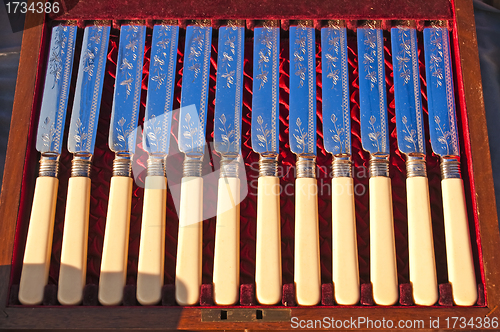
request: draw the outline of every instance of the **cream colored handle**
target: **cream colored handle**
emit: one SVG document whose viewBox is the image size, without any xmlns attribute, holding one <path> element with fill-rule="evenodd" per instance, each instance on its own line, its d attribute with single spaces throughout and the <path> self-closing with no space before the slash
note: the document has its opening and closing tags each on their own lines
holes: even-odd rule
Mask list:
<svg viewBox="0 0 500 332">
<path fill-rule="evenodd" d="M 20 303 L 27 305 L 36 305 L 41 303 L 43 299 L 44 288 L 48 281 L 54 224 L 59 180 L 55 177 L 38 177 L 36 181 L 32 208 L 24 256 L 18 296 Z"/>
<path fill-rule="evenodd" d="M 181 184 L 180 208 L 179 213 L 179 228 L 176 267 L 175 292 L 176 301 L 180 305 L 194 305 L 199 302 L 202 279 L 202 257 L 203 213 L 203 177 L 183 177 Z"/>
<path fill-rule="evenodd" d="M 102 305 L 119 305 L 122 301 L 124 288 L 126 281 L 126 272 L 128 256 L 129 230 L 131 206 L 133 178 L 122 176 L 114 176 L 111 178 L 109 199 L 106 223 L 100 274 L 98 297 L 99 301 Z"/>
<path fill-rule="evenodd" d="M 153 305 L 157 303 L 161 300 L 161 290 L 163 285 L 164 273 L 165 233 L 166 220 L 167 180 L 164 176 L 147 176 L 145 180 L 144 200 L 138 263 L 137 286 L 137 299 L 140 304 L 145 305 Z"/>
<path fill-rule="evenodd" d="M 58 301 L 64 305 L 75 305 L 81 303 L 83 296 L 83 289 L 86 283 L 87 251 L 88 239 L 91 179 L 87 177 L 71 177 L 69 181 L 62 243 L 61 262 L 58 287 Z"/>
<path fill-rule="evenodd" d="M 214 292 L 214 302 L 218 305 L 233 305 L 239 300 L 239 260 L 240 244 L 239 240 L 240 236 L 240 182 L 239 178 L 220 178 L 218 184 L 217 223 L 215 239 L 213 280 Z"/>
<path fill-rule="evenodd" d="M 414 302 L 418 305 L 434 305 L 438 299 L 437 278 L 435 264 L 434 249 L 432 231 L 432 225 L 429 194 L 428 187 L 428 181 L 426 177 L 409 177 L 406 181 L 407 186 L 408 230 L 409 262 L 410 281 L 412 285 Z"/>
<path fill-rule="evenodd" d="M 471 245 L 467 217 L 463 184 L 462 179 L 443 179 L 441 183 L 442 188 L 445 235 L 448 269 L 448 275 L 449 281 L 452 286 L 453 297 L 455 304 L 465 306 L 474 305 L 477 300 L 477 289 Z"/>
<path fill-rule="evenodd" d="M 333 269 L 332 273 L 334 286 L 335 301 L 341 305 L 354 305 L 359 302 L 360 296 L 360 291 L 357 244 L 356 233 L 356 223 L 353 184 L 353 179 L 350 177 L 338 177 L 332 179 L 332 225 Z"/>
<path fill-rule="evenodd" d="M 259 303 L 265 305 L 273 305 L 279 302 L 282 296 L 281 246 L 280 194 L 279 179 L 278 177 L 265 176 L 258 179 L 257 227 L 256 240 L 256 267 L 255 271 L 256 291 L 256 298 Z"/>
<path fill-rule="evenodd" d="M 318 205 L 317 194 L 317 180 L 314 178 L 297 178 L 295 184 L 296 188 L 295 197 L 295 229 L 294 262 L 294 278 L 297 303 L 300 305 L 305 305 L 310 306 L 318 304 L 321 298 L 321 283 L 320 262 L 319 239 Z"/>
<path fill-rule="evenodd" d="M 376 304 L 381 305 L 394 305 L 398 299 L 398 284 L 395 245 L 393 214 L 391 184 L 391 179 L 388 177 L 378 176 L 370 178 L 369 183 L 370 213 L 370 268 L 371 280 L 373 288 L 373 297 Z"/>
</svg>

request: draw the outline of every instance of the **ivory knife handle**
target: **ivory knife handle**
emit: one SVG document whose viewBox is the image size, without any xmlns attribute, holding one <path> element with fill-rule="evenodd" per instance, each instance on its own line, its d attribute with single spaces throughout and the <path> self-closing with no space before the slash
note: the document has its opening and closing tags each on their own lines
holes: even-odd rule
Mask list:
<svg viewBox="0 0 500 332">
<path fill-rule="evenodd" d="M 456 178 L 451 179 L 444 179 L 440 182 L 442 186 L 445 238 L 448 268 L 448 275 L 449 281 L 452 287 L 453 298 L 456 305 L 467 306 L 473 305 L 477 300 L 477 290 L 469 231 L 467 217 L 463 184 L 462 179 Z"/>
<path fill-rule="evenodd" d="M 271 176 L 258 177 L 257 229 L 256 240 L 256 268 L 255 272 L 256 288 L 256 296 L 258 303 L 266 305 L 273 305 L 279 302 L 282 296 L 281 246 L 280 194 L 279 178 Z"/>
<path fill-rule="evenodd" d="M 435 304 L 438 299 L 437 282 L 432 231 L 432 225 L 428 184 L 427 177 L 410 177 L 406 179 L 407 189 L 408 223 L 409 268 L 410 276 L 410 281 L 412 285 L 414 302 L 418 305 L 425 305 L 429 306 Z"/>
<path fill-rule="evenodd" d="M 109 201 L 107 214 L 102 258 L 100 275 L 98 296 L 99 302 L 103 305 L 118 305 L 122 302 L 123 296 L 123 292 L 126 281 L 126 273 L 128 254 L 129 232 L 133 178 L 122 176 L 113 176 L 111 179 Z"/>
<path fill-rule="evenodd" d="M 333 278 L 335 297 L 335 301 L 341 305 L 354 305 L 359 302 L 360 294 L 357 242 L 356 235 L 356 224 L 353 185 L 353 179 L 350 177 L 337 177 L 332 179 L 332 220 L 333 274 Z"/>
<path fill-rule="evenodd" d="M 60 270 L 58 288 L 58 301 L 64 305 L 77 305 L 83 300 L 83 289 L 86 283 L 87 254 L 89 219 L 90 197 L 91 181 L 89 177 L 70 177 L 69 181 L 64 226 L 62 246 Z"/>
<path fill-rule="evenodd" d="M 166 222 L 167 180 L 164 176 L 147 176 L 145 180 L 144 200 L 139 253 L 138 262 L 137 287 L 137 300 L 143 305 L 153 305 L 157 303 L 161 300 L 161 294 L 164 278 L 165 231 Z"/>
<path fill-rule="evenodd" d="M 376 304 L 381 305 L 394 305 L 398 299 L 398 283 L 396 261 L 392 200 L 391 185 L 391 181 L 390 177 L 378 176 L 369 178 L 370 219 L 370 268 L 371 280 L 373 288 L 373 297 Z"/>
<path fill-rule="evenodd" d="M 59 180 L 55 177 L 50 177 L 46 176 L 37 178 L 36 182 L 32 208 L 24 256 L 18 296 L 20 302 L 25 305 L 36 305 L 41 303 L 43 299 L 44 288 L 48 281 L 54 224 Z"/>
<path fill-rule="evenodd" d="M 296 188 L 295 207 L 295 228 L 294 279 L 296 291 L 296 297 L 298 305 L 303 305 L 310 306 L 318 304 L 321 298 L 321 283 L 320 262 L 319 237 L 317 187 L 317 180 L 314 178 L 297 178 L 295 184 Z"/>
<path fill-rule="evenodd" d="M 179 219 L 179 227 L 176 269 L 175 292 L 176 300 L 179 305 L 194 305 L 199 302 L 202 279 L 202 250 L 203 218 L 203 177 L 183 177 L 181 184 L 181 189 Z"/>
<path fill-rule="evenodd" d="M 240 234 L 240 182 L 239 178 L 228 177 L 219 179 L 217 210 L 217 223 L 215 239 L 214 264 L 213 282 L 214 290 L 214 302 L 218 305 L 233 305 L 239 300 L 239 262 L 240 244 L 239 240 Z"/>
</svg>

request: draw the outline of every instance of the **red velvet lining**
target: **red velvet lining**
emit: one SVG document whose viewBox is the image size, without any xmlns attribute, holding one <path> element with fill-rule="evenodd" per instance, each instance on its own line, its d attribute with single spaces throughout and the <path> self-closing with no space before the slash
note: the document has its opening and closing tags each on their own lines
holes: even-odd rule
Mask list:
<svg viewBox="0 0 500 332">
<path fill-rule="evenodd" d="M 112 164 L 114 155 L 108 148 L 107 143 L 117 57 L 119 31 L 112 28 L 96 144 L 92 180 L 87 274 L 87 304 L 96 305 L 92 293 L 97 290 L 93 285 L 98 283 Z M 255 267 L 255 255 L 256 185 L 258 155 L 252 151 L 250 140 L 253 41 L 248 30 L 245 51 L 242 139 L 242 150 L 248 182 L 248 196 L 241 202 L 241 248 L 240 279 L 243 294 L 241 304 L 253 304 L 253 288 L 246 285 L 254 283 Z M 282 31 L 280 70 L 280 165 L 287 170 L 279 176 L 284 191 L 281 196 L 284 302 L 293 306 L 293 277 L 295 156 L 290 152 L 288 140 L 288 109 L 289 89 L 288 32 Z M 364 195 L 356 195 L 356 216 L 358 241 L 360 281 L 363 285 L 361 304 L 372 305 L 369 270 L 368 175 L 367 167 L 368 155 L 360 146 L 359 99 L 356 35 L 349 30 L 348 47 L 352 124 L 352 150 L 354 166 L 354 182 L 359 194 L 364 187 Z M 395 125 L 390 36 L 386 30 L 385 35 L 386 75 L 391 153 L 390 171 L 392 182 L 398 276 L 402 295 L 401 304 L 412 305 L 407 298 L 409 281 L 406 214 L 406 175 L 404 157 L 397 148 Z M 331 157 L 323 148 L 321 113 L 321 75 L 319 35 L 317 35 L 317 62 L 318 166 L 320 246 L 322 283 L 329 284 L 332 278 L 331 213 L 331 195 L 326 189 L 330 182 Z M 133 192 L 126 294 L 132 294 L 136 282 L 142 210 L 143 189 L 147 156 L 139 141 L 134 161 L 135 182 Z M 438 282 L 445 285 L 447 277 L 439 162 L 427 140 L 427 160 Z M 27 159 L 14 255 L 11 285 L 19 284 L 21 266 L 35 176 L 36 155 L 33 144 L 36 132 L 37 116 L 33 116 L 28 154 L 33 157 Z M 470 170 L 470 151 L 468 132 L 463 122 L 466 115 L 463 105 L 463 86 L 456 83 L 458 124 L 461 132 L 461 145 L 466 195 L 478 283 L 484 278 L 478 254 L 479 235 L 476 240 L 477 213 L 472 208 L 473 184 L 465 170 Z M 49 284 L 56 285 L 58 279 L 66 195 L 72 156 L 63 148 L 59 177 L 60 181 L 49 280 Z M 171 285 L 174 281 L 178 223 L 173 197 L 168 191 L 165 260 L 165 305 L 171 305 Z M 215 229 L 215 217 L 204 221 L 203 258 L 203 284 L 211 284 L 212 276 Z M 171 179 L 181 179 L 183 155 L 177 148 L 178 112 L 173 112 L 172 137 L 167 165 Z M 213 126 L 217 48 L 217 34 L 214 30 L 210 79 L 207 131 L 207 142 L 213 142 Z M 174 108 L 179 109 L 184 46 L 183 29 L 179 42 Z M 151 31 L 148 31 L 143 79 L 140 120 L 138 125 L 142 125 L 147 88 Z M 204 182 L 204 205 L 207 210 L 216 205 L 217 183 Z M 419 32 L 419 56 L 424 113 L 426 113 L 425 71 L 423 59 L 422 36 Z M 204 175 L 218 168 L 220 157 L 212 150 L 206 157 L 203 170 Z M 211 286 L 203 285 L 202 304 L 211 305 Z M 334 305 L 329 296 L 332 290 L 324 285 L 323 305 Z M 424 123 L 428 131 L 427 116 Z M 135 304 L 127 295 L 126 300 Z M 34 109 L 38 112 L 40 102 Z M 447 303 L 447 294 L 442 302 Z M 73 70 L 74 80 L 77 71 Z M 169 180 L 170 186 L 175 180 Z"/>
</svg>

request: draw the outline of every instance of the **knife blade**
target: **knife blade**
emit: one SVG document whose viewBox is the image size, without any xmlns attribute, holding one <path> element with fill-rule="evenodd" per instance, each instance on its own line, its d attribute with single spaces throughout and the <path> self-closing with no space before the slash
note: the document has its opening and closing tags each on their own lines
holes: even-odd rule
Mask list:
<svg viewBox="0 0 500 332">
<path fill-rule="evenodd" d="M 262 25 L 254 28 L 254 48 L 252 116 L 251 135 L 253 150 L 259 154 L 259 169 L 257 211 L 256 262 L 255 280 L 257 301 L 262 304 L 272 305 L 278 303 L 282 297 L 281 260 L 281 232 L 279 179 L 277 174 L 279 147 L 279 87 L 280 29 L 277 21 L 264 21 Z"/>
<path fill-rule="evenodd" d="M 453 85 L 453 76 L 449 34 L 444 22 L 436 22 L 434 26 L 424 29 L 424 44 L 426 71 L 430 137 L 433 151 L 441 157 L 442 192 L 446 248 L 448 268 L 448 278 L 452 288 L 454 302 L 458 305 L 473 305 L 477 299 L 477 289 L 468 223 L 463 184 L 460 171 L 460 154 Z"/>
<path fill-rule="evenodd" d="M 113 163 L 113 175 L 111 179 L 102 257 L 98 297 L 100 303 L 104 305 L 117 305 L 121 303 L 126 279 L 126 270 L 128 255 L 129 229 L 133 180 L 131 176 L 131 168 L 136 139 L 135 130 L 137 125 L 140 102 L 146 27 L 142 25 L 122 25 L 120 32 L 120 40 L 118 53 L 116 79 L 109 134 L 109 147 L 116 154 Z"/>
<path fill-rule="evenodd" d="M 221 154 L 220 178 L 218 185 L 217 222 L 215 241 L 213 276 L 214 302 L 218 305 L 234 305 L 239 299 L 239 233 L 240 181 L 238 177 L 240 159 L 242 110 L 245 27 L 243 21 L 229 21 L 219 29 L 218 48 L 218 64 L 216 82 L 216 93 L 214 123 L 214 142 L 215 150 Z"/>
<path fill-rule="evenodd" d="M 316 162 L 316 71 L 315 48 L 315 32 L 311 21 L 299 21 L 297 25 L 291 26 L 289 31 L 290 61 L 289 137 L 291 151 L 297 155 L 297 178 L 295 184 L 295 224 L 294 275 L 297 303 L 301 305 L 316 305 L 321 299 L 321 283 L 319 245 L 318 204 L 317 197 Z"/>
<path fill-rule="evenodd" d="M 371 154 L 369 163 L 370 173 L 369 186 L 370 208 L 370 272 L 373 289 L 373 297 L 376 304 L 381 305 L 392 305 L 398 300 L 398 284 L 396 264 L 391 185 L 391 180 L 389 176 L 389 146 L 384 57 L 384 37 L 379 22 L 370 22 L 357 29 L 360 107 L 362 147 Z"/>
<path fill-rule="evenodd" d="M 36 305 L 42 303 L 44 288 L 48 280 L 58 186 L 58 166 L 62 143 L 72 71 L 77 30 L 77 26 L 59 25 L 52 28 L 52 32 L 41 108 L 37 134 L 36 148 L 41 154 L 39 176 L 36 181 L 33 203 L 24 256 L 18 296 L 21 303 L 27 305 Z"/>
<path fill-rule="evenodd" d="M 170 132 L 175 78 L 179 29 L 175 22 L 166 22 L 161 25 L 155 25 L 153 29 L 151 52 L 150 73 L 148 81 L 148 92 L 146 101 L 145 122 L 143 133 L 144 148 L 148 153 L 147 175 L 145 181 L 144 202 L 138 263 L 137 286 L 137 300 L 143 305 L 153 305 L 161 301 L 161 289 L 163 285 L 164 273 L 164 257 L 165 235 L 167 188 L 167 180 L 165 176 L 165 159 L 169 151 Z"/>
<path fill-rule="evenodd" d="M 202 279 L 203 192 L 202 164 L 206 142 L 205 138 L 209 84 L 212 31 L 209 20 L 202 20 L 186 27 L 186 32 L 184 57 L 183 80 L 181 95 L 181 106 L 179 118 L 179 129 L 178 138 L 180 151 L 185 153 L 181 186 L 179 217 L 179 228 L 176 266 L 175 289 L 176 302 L 180 305 L 194 305 L 199 302 Z"/>
<path fill-rule="evenodd" d="M 333 277 L 335 302 L 342 305 L 353 305 L 359 302 L 360 294 L 358 259 L 356 233 L 355 208 L 354 203 L 351 152 L 351 133 L 349 95 L 349 78 L 347 52 L 347 34 L 344 21 L 329 21 L 326 27 L 321 28 L 322 68 L 322 96 L 323 132 L 325 149 L 333 155 L 332 167 L 333 171 L 332 186 L 332 215 Z"/>
<path fill-rule="evenodd" d="M 409 263 L 410 279 L 412 286 L 414 302 L 418 305 L 432 305 L 438 300 L 437 279 L 435 263 L 430 204 L 425 158 L 425 135 L 420 91 L 420 80 L 418 58 L 417 33 L 413 22 L 403 22 L 391 29 L 392 59 L 393 64 L 397 138 L 399 150 L 406 155 L 407 181 L 408 233 Z"/>
<path fill-rule="evenodd" d="M 90 200 L 90 188 L 91 184 L 90 175 L 102 93 L 109 39 L 110 27 L 102 25 L 96 25 L 85 28 L 80 59 L 72 113 L 68 137 L 68 151 L 73 153 L 72 170 L 68 186 L 68 191 L 65 215 L 58 289 L 58 301 L 64 305 L 76 305 L 82 301 L 83 291 L 86 281 L 87 250 Z"/>
</svg>

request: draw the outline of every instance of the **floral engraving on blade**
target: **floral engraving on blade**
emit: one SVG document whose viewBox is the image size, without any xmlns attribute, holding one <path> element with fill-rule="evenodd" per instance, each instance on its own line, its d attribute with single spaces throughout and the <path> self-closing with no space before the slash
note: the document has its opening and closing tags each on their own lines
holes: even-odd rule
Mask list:
<svg viewBox="0 0 500 332">
<path fill-rule="evenodd" d="M 450 144 L 449 140 L 453 137 L 451 131 L 444 131 L 443 127 L 441 125 L 441 121 L 439 116 L 435 116 L 434 119 L 435 124 L 436 122 L 437 128 L 440 134 L 437 139 L 439 143 L 440 143 L 446 147 L 446 155 L 450 154 Z"/>
<path fill-rule="evenodd" d="M 67 28 L 60 25 L 56 28 L 53 47 L 51 49 L 51 53 L 49 63 L 49 74 L 53 75 L 54 81 L 53 80 L 52 90 L 58 82 L 62 78 L 63 64 L 63 57 L 64 57 L 67 40 L 65 33 L 67 30 Z"/>
<path fill-rule="evenodd" d="M 231 145 L 234 144 L 234 136 L 235 132 L 231 128 L 231 124 L 226 124 L 226 118 L 224 114 L 222 114 L 219 120 L 221 124 L 221 126 L 219 126 L 219 128 L 221 132 L 222 143 L 221 144 L 226 147 L 226 152 L 229 152 Z"/>
<path fill-rule="evenodd" d="M 417 152 L 416 132 L 416 130 L 412 128 L 411 123 L 408 126 L 408 120 L 406 116 L 402 116 L 402 124 L 403 122 L 405 128 L 401 131 L 405 133 L 404 138 L 404 139 L 407 143 L 406 146 L 408 149 L 412 149 Z M 413 145 L 411 147 L 410 143 L 411 144 Z"/>
<path fill-rule="evenodd" d="M 167 48 L 171 41 L 169 31 L 170 33 L 171 27 L 169 26 L 161 26 L 158 33 L 156 45 L 160 51 L 153 56 L 152 63 L 152 74 L 151 80 L 156 83 L 156 90 L 158 90 L 164 83 L 167 75 L 164 71 L 164 66 L 167 61 Z"/>
<path fill-rule="evenodd" d="M 340 55 L 340 36 L 334 36 L 334 30 L 330 30 L 328 37 L 328 53 L 325 54 L 326 61 L 328 69 L 327 76 L 332 82 L 332 90 L 336 86 L 340 78 L 340 70 L 338 67 L 338 63 Z"/>
<path fill-rule="evenodd" d="M 444 74 L 443 73 L 443 54 L 442 37 L 439 31 L 435 29 L 431 29 L 430 40 L 430 64 L 429 68 L 432 76 L 436 78 L 435 83 L 437 88 L 443 85 Z"/>
<path fill-rule="evenodd" d="M 153 152 L 158 152 L 159 150 L 159 146 L 158 137 L 161 133 L 161 125 L 154 114 L 153 114 L 147 123 L 147 138 L 146 145 L 150 147 L 154 147 L 156 151 L 150 151 Z"/>
<path fill-rule="evenodd" d="M 41 136 L 43 143 L 44 147 L 48 149 L 51 149 L 54 138 L 55 133 L 54 122 L 49 118 L 51 117 L 46 117 L 43 122 L 42 128 L 44 132 Z"/>
<path fill-rule="evenodd" d="M 203 52 L 203 47 L 205 42 L 204 37 L 204 29 L 208 29 L 203 27 L 193 27 L 193 38 L 189 49 L 188 60 L 189 64 L 188 69 L 194 73 L 194 78 L 197 78 L 201 70 L 201 64 L 199 58 Z"/>
<path fill-rule="evenodd" d="M 260 81 L 259 90 L 263 88 L 268 81 L 269 67 L 269 63 L 272 57 L 272 49 L 274 44 L 273 28 L 265 27 L 263 30 L 260 41 L 260 45 L 264 45 L 264 48 L 259 51 L 258 70 L 261 72 L 255 78 Z"/>
<path fill-rule="evenodd" d="M 349 134 L 343 129 L 345 128 L 339 127 L 337 125 L 337 120 L 338 120 L 334 113 L 331 116 L 331 121 L 333 124 L 334 128 L 330 130 L 331 135 L 332 133 L 333 141 L 337 143 L 334 148 L 333 154 L 334 153 L 347 153 L 348 150 L 349 152 L 349 141 L 347 135 Z"/>
<path fill-rule="evenodd" d="M 91 80 L 94 75 L 95 64 L 97 53 L 98 53 L 101 40 L 101 36 L 103 31 L 103 27 L 99 26 L 89 30 L 91 33 L 87 46 L 87 48 L 83 53 L 83 72 L 86 72 L 88 76 L 88 80 Z"/>
<path fill-rule="evenodd" d="M 126 122 L 126 119 L 122 117 L 117 123 L 118 127 L 116 130 L 117 136 L 116 136 L 118 141 L 114 143 L 115 152 L 116 151 L 122 151 L 127 149 L 127 143 L 129 139 L 130 133 L 134 130 L 129 128 L 125 130 L 124 126 Z"/>
<path fill-rule="evenodd" d="M 300 26 L 295 29 L 295 46 L 293 55 L 294 63 L 294 75 L 299 77 L 299 88 L 303 87 L 306 76 L 307 68 L 305 64 L 306 46 L 306 28 Z"/>
<path fill-rule="evenodd" d="M 375 116 L 372 115 L 369 120 L 371 131 L 373 131 L 368 134 L 369 139 L 372 141 L 372 145 L 379 151 L 381 150 L 381 146 L 380 141 L 382 134 L 381 136 L 381 132 L 376 130 L 375 126 L 376 120 Z"/>
<path fill-rule="evenodd" d="M 119 84 L 126 87 L 126 98 L 127 100 L 132 90 L 132 86 L 134 82 L 134 63 L 138 57 L 137 52 L 139 45 L 139 36 L 140 38 L 139 28 L 136 26 L 129 26 L 127 32 L 125 49 L 123 58 L 121 64 L 119 68 L 122 72 L 121 76 L 123 79 Z"/>
<path fill-rule="evenodd" d="M 376 51 L 377 45 L 377 33 L 375 29 L 366 29 L 365 34 L 365 38 L 364 42 L 365 46 L 365 52 L 363 58 L 363 62 L 365 65 L 364 69 L 366 74 L 365 79 L 369 80 L 370 84 L 370 91 L 377 85 L 377 72 L 376 67 L 377 49 Z"/>
<path fill-rule="evenodd" d="M 410 62 L 412 58 L 411 52 L 411 48 L 410 29 L 401 29 L 399 36 L 400 46 L 400 50 L 396 57 L 399 75 L 403 80 L 403 85 L 409 83 L 411 76 Z"/>
<path fill-rule="evenodd" d="M 78 118 L 75 124 L 76 128 L 76 132 L 74 136 L 73 137 L 76 144 L 75 145 L 75 150 L 79 152 L 82 152 L 87 142 L 88 135 L 86 131 L 85 127 L 80 120 Z"/>
<path fill-rule="evenodd" d="M 258 144 L 262 147 L 266 149 L 266 152 L 269 152 L 269 139 L 271 136 L 271 132 L 267 127 L 267 123 L 264 124 L 263 118 L 259 115 L 257 119 L 257 124 L 258 122 L 259 126 L 256 131 L 261 133 L 257 135 L 257 139 L 258 137 L 259 143 Z"/>
<path fill-rule="evenodd" d="M 182 126 L 184 130 L 182 134 L 185 138 L 190 140 L 192 142 L 186 142 L 186 147 L 189 149 L 194 149 L 195 145 L 194 143 L 195 141 L 196 135 L 197 137 L 198 128 L 192 124 L 191 120 L 192 120 L 191 116 L 189 113 L 185 115 L 185 123 L 187 123 Z"/>
<path fill-rule="evenodd" d="M 304 153 L 306 148 L 307 142 L 307 132 L 302 129 L 302 122 L 299 117 L 298 119 L 297 117 L 296 124 L 298 128 L 295 129 L 295 133 L 293 135 L 296 141 L 297 148 L 302 150 L 302 153 Z"/>
<path fill-rule="evenodd" d="M 221 75 L 226 80 L 226 84 L 225 84 L 227 88 L 231 88 L 232 84 L 234 84 L 235 77 L 236 71 L 234 68 L 234 62 L 236 53 L 235 50 L 235 44 L 236 36 L 234 35 L 235 29 L 231 27 L 228 27 L 229 34 L 228 35 L 228 39 L 223 43 L 230 48 L 225 50 L 222 54 Z"/>
</svg>

